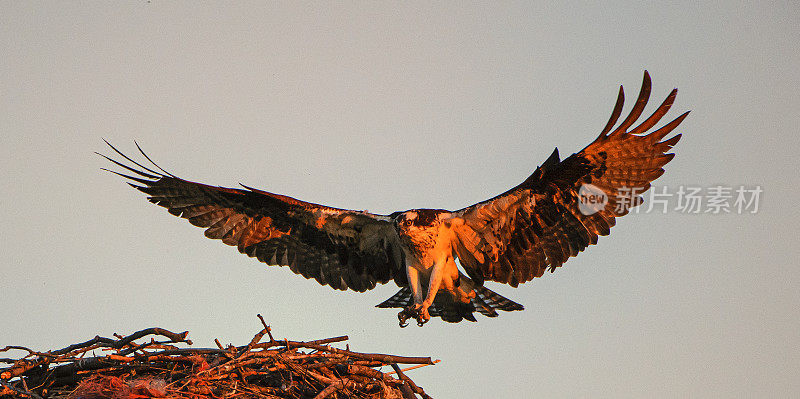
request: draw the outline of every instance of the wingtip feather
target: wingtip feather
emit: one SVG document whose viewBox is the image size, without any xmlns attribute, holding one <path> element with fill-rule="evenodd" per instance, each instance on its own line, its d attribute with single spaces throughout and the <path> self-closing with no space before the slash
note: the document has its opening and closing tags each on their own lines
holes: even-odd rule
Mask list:
<svg viewBox="0 0 800 399">
<path fill-rule="evenodd" d="M 614 136 L 626 133 L 628 128 L 640 117 L 649 99 L 652 86 L 649 74 L 645 71 L 641 88 L 638 96 L 628 116 L 609 136 Z"/>
<path fill-rule="evenodd" d="M 162 168 L 151 159 L 142 149 L 136 140 L 134 140 L 134 142 L 137 148 L 142 155 L 152 164 L 157 168 L 167 175 L 171 177 L 176 178 L 177 177 L 173 175 Z"/>
<path fill-rule="evenodd" d="M 605 137 L 607 133 L 611 130 L 616 123 L 618 119 L 621 114 L 622 109 L 624 105 L 624 89 L 622 85 L 620 85 L 617 99 L 611 115 L 607 123 L 603 129 L 598 137 L 598 139 Z"/>
</svg>

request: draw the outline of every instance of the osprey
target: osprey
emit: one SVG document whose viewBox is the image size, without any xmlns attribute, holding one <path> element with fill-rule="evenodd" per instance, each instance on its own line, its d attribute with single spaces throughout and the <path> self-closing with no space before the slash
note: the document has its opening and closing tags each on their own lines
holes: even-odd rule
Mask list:
<svg viewBox="0 0 800 399">
<path fill-rule="evenodd" d="M 688 111 L 655 131 L 649 132 L 669 110 L 678 92 L 674 89 L 652 115 L 631 129 L 646 107 L 652 85 L 646 70 L 641 91 L 627 118 L 614 128 L 623 107 L 624 95 L 621 87 L 610 119 L 596 139 L 585 148 L 561 161 L 557 150 L 522 183 L 490 199 L 456 211 L 437 209 L 414 209 L 385 215 L 328 207 L 249 187 L 229 188 L 206 185 L 178 178 L 158 166 L 136 145 L 152 167 L 144 166 L 105 142 L 132 165 L 98 154 L 133 174 L 112 172 L 131 180 L 131 186 L 149 195 L 148 200 L 204 229 L 206 237 L 219 240 L 268 265 L 288 266 L 293 272 L 335 289 L 363 292 L 393 280 L 401 289 L 377 308 L 402 308 L 398 315 L 402 328 L 411 317 L 421 326 L 434 315 L 448 322 L 475 321 L 474 312 L 493 318 L 501 311 L 523 310 L 522 306 L 484 287 L 486 280 L 517 286 L 552 271 L 609 233 L 616 219 L 643 201 L 638 195 L 647 190 L 675 154 L 667 153 L 680 139 L 680 134 L 661 140 L 686 118 Z"/>
</svg>

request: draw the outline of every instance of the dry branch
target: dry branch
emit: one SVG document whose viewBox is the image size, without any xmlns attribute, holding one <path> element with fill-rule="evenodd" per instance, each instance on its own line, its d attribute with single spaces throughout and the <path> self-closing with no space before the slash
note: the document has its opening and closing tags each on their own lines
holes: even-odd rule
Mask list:
<svg viewBox="0 0 800 399">
<path fill-rule="evenodd" d="M 434 364 L 430 357 L 411 357 L 371 353 L 362 353 L 332 347 L 328 344 L 348 340 L 347 335 L 311 341 L 274 340 L 270 327 L 259 317 L 263 327 L 247 345 L 223 347 L 217 339 L 217 348 L 189 348 L 176 345 L 191 345 L 187 332 L 176 333 L 160 328 L 148 328 L 123 337 L 110 338 L 98 337 L 57 350 L 42 352 L 19 346 L 6 346 L 0 353 L 18 349 L 27 353 L 19 358 L 2 358 L 2 362 L 12 365 L 0 369 L 0 398 L 127 398 L 288 398 L 382 398 L 389 399 L 430 398 L 400 370 L 396 363 L 427 365 Z M 377 369 L 385 366 L 395 368 L 398 378 Z M 265 335 L 269 337 L 269 341 L 261 342 Z"/>
</svg>

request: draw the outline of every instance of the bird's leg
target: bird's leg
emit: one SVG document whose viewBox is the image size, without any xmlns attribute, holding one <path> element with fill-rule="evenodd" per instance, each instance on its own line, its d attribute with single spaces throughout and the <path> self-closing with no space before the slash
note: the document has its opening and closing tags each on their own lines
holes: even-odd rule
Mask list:
<svg viewBox="0 0 800 399">
<path fill-rule="evenodd" d="M 470 303 L 473 298 L 477 295 L 472 287 L 472 281 L 462 282 L 460 275 L 456 275 L 455 279 L 450 279 L 444 278 L 442 282 L 442 289 L 451 293 L 457 301 L 464 303 Z"/>
<path fill-rule="evenodd" d="M 435 262 L 431 272 L 426 296 L 417 311 L 416 319 L 419 326 L 424 325 L 431 317 L 428 310 L 432 304 L 439 289 L 444 274 L 445 268 L 448 262 L 453 262 L 453 259 L 446 259 L 442 261 Z"/>
<path fill-rule="evenodd" d="M 406 307 L 398 313 L 398 318 L 400 323 L 400 327 L 406 327 L 407 325 L 406 321 L 410 318 L 416 318 L 417 311 L 422 305 L 423 300 L 422 297 L 422 290 L 419 275 L 419 271 L 411 265 L 407 265 L 406 269 L 409 285 L 412 291 L 412 295 L 414 303 Z"/>
<path fill-rule="evenodd" d="M 474 289 L 473 290 L 469 290 L 469 292 L 465 291 L 462 287 L 456 287 L 456 297 L 460 302 L 465 303 L 470 303 L 472 299 L 476 298 L 476 293 Z"/>
</svg>

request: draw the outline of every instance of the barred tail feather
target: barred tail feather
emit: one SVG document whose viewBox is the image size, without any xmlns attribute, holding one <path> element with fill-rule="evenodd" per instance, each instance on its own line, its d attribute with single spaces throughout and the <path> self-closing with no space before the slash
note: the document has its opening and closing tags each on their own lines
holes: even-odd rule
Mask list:
<svg viewBox="0 0 800 399">
<path fill-rule="evenodd" d="M 376 306 L 376 307 L 381 308 L 403 308 L 412 304 L 413 304 L 412 293 L 410 287 L 403 287 L 395 294 L 391 297 Z"/>
<path fill-rule="evenodd" d="M 482 286 L 474 288 L 477 294 L 475 299 L 480 299 L 492 309 L 497 309 L 505 311 L 511 311 L 524 310 L 524 306 L 508 299 Z M 473 298 L 473 303 L 476 301 Z"/>
<path fill-rule="evenodd" d="M 475 288 L 476 295 L 469 304 L 457 301 L 447 291 L 439 291 L 436 296 L 429 312 L 432 317 L 440 317 L 446 322 L 456 323 L 465 319 L 469 321 L 476 322 L 473 312 L 478 312 L 488 317 L 495 317 L 499 315 L 496 310 L 510 311 L 523 310 L 523 306 L 504 297 L 482 286 Z M 413 296 L 410 288 L 404 286 L 396 294 L 376 306 L 380 308 L 404 308 L 413 304 Z"/>
</svg>

